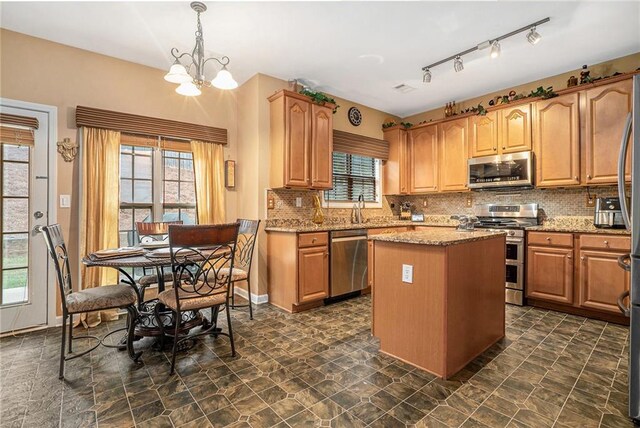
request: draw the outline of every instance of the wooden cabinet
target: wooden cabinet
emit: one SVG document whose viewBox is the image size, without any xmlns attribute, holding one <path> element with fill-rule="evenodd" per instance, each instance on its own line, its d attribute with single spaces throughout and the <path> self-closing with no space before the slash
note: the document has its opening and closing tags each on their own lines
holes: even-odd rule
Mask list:
<svg viewBox="0 0 640 428">
<path fill-rule="evenodd" d="M 535 183 L 540 187 L 580 185 L 579 123 L 578 118 L 578 93 L 572 93 L 551 99 L 538 101 L 535 106 L 534 125 L 533 135 L 536 170 Z"/>
<path fill-rule="evenodd" d="M 608 312 L 619 315 L 620 311 L 617 305 L 617 299 L 623 292 L 629 290 L 630 280 L 629 272 L 625 271 L 618 266 L 618 259 L 623 253 L 588 250 L 580 250 L 579 255 L 579 306 L 585 308 Z"/>
<path fill-rule="evenodd" d="M 304 303 L 325 298 L 329 296 L 329 277 L 328 250 L 327 246 L 320 246 L 316 247 L 311 247 L 298 250 L 298 303 Z"/>
<path fill-rule="evenodd" d="M 333 128 L 332 105 L 321 106 L 312 103 L 309 98 L 293 92 L 283 90 L 278 92 L 269 98 L 270 104 L 270 127 L 271 163 L 270 188 L 287 188 L 326 189 L 332 187 L 332 174 Z"/>
<path fill-rule="evenodd" d="M 408 153 L 408 138 L 406 129 L 395 127 L 384 131 L 384 140 L 389 143 L 389 155 L 388 160 L 383 163 L 383 194 L 388 195 L 409 194 Z"/>
<path fill-rule="evenodd" d="M 617 183 L 617 164 L 623 129 L 627 115 L 632 110 L 632 79 L 592 88 L 583 92 L 585 109 L 584 113 L 585 129 L 583 141 L 583 146 L 585 162 L 585 175 L 584 180 L 585 184 L 608 184 Z M 628 156 L 626 171 L 630 172 L 630 156 Z M 630 173 L 625 179 L 630 181 Z"/>
<path fill-rule="evenodd" d="M 432 126 L 422 127 L 409 132 L 408 148 L 409 168 L 409 191 L 411 194 L 432 192 L 438 191 L 438 134 L 436 125 L 430 125 Z"/>
<path fill-rule="evenodd" d="M 528 298 L 540 299 L 548 301 L 570 304 L 573 303 L 573 248 L 562 248 L 529 246 L 527 253 L 527 285 L 526 294 Z"/>
<path fill-rule="evenodd" d="M 471 157 L 478 157 L 496 155 L 498 154 L 498 111 L 491 111 L 483 116 L 474 116 L 469 119 L 470 125 L 470 135 Z"/>
<path fill-rule="evenodd" d="M 329 244 L 328 232 L 299 233 L 301 234 L 286 232 L 267 232 L 268 291 L 270 303 L 288 312 L 297 312 L 322 305 L 325 298 L 329 296 Z"/>
<path fill-rule="evenodd" d="M 500 110 L 499 142 L 498 146 L 501 154 L 511 153 L 531 150 L 532 146 L 531 137 L 532 128 L 531 127 L 531 104 L 526 104 L 505 108 Z"/>
<path fill-rule="evenodd" d="M 468 153 L 468 120 L 465 118 L 444 123 L 438 126 L 439 130 L 439 135 L 440 187 L 441 191 L 462 191 L 468 189 L 467 183 L 468 177 L 467 169 Z"/>
</svg>

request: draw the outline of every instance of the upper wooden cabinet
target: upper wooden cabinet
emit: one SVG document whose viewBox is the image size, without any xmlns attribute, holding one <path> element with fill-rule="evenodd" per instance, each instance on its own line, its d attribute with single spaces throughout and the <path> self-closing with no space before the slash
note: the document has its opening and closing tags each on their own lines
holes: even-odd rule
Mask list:
<svg viewBox="0 0 640 428">
<path fill-rule="evenodd" d="M 584 183 L 589 184 L 608 184 L 617 182 L 617 163 L 623 129 L 627 115 L 632 110 L 632 79 L 593 88 L 583 92 L 584 100 L 584 111 L 585 129 L 583 141 L 583 148 L 585 156 L 585 170 Z M 627 174 L 626 180 L 630 182 L 630 156 L 627 156 Z"/>
<path fill-rule="evenodd" d="M 535 112 L 533 124 L 533 134 L 536 171 L 535 182 L 538 187 L 580 185 L 579 121 L 578 116 L 578 93 L 569 94 L 537 102 L 534 108 Z"/>
<path fill-rule="evenodd" d="M 471 157 L 478 157 L 496 155 L 498 154 L 498 111 L 491 111 L 483 116 L 474 116 L 469 119 L 470 125 L 470 135 Z"/>
<path fill-rule="evenodd" d="M 531 150 L 532 146 L 531 139 L 531 104 L 526 104 L 510 107 L 500 110 L 499 142 L 498 146 L 501 154 Z"/>
<path fill-rule="evenodd" d="M 440 188 L 443 191 L 461 191 L 468 190 L 468 120 L 465 118 L 443 123 L 438 126 L 439 132 Z"/>
<path fill-rule="evenodd" d="M 426 126 L 409 131 L 408 149 L 409 163 L 409 190 L 411 194 L 420 193 L 434 192 L 438 191 L 438 134 L 436 125 Z"/>
<path fill-rule="evenodd" d="M 332 106 L 321 106 L 310 102 L 309 98 L 293 92 L 284 90 L 278 92 L 269 98 L 270 104 L 270 128 L 271 162 L 270 187 L 275 188 L 289 187 L 298 188 L 325 189 L 332 187 L 332 157 L 333 127 Z"/>
<path fill-rule="evenodd" d="M 384 140 L 389 143 L 389 156 L 383 165 L 383 194 L 388 195 L 409 194 L 409 175 L 408 138 L 406 130 L 398 127 L 384 131 Z"/>
</svg>

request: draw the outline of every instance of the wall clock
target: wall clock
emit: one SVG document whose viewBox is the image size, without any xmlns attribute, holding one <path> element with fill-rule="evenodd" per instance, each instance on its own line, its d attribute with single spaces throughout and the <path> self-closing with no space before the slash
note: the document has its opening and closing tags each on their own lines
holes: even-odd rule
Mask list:
<svg viewBox="0 0 640 428">
<path fill-rule="evenodd" d="M 348 116 L 350 123 L 354 126 L 358 126 L 361 124 L 362 120 L 362 115 L 360 111 L 357 107 L 351 107 L 348 111 Z"/>
</svg>

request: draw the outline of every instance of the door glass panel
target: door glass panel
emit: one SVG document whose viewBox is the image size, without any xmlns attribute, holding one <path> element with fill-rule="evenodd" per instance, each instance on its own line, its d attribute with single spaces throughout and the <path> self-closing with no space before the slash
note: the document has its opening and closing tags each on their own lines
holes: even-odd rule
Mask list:
<svg viewBox="0 0 640 428">
<path fill-rule="evenodd" d="M 25 302 L 29 300 L 28 280 L 29 256 L 29 230 L 30 159 L 30 147 L 2 143 L 2 149 L 0 153 L 0 165 L 1 173 L 0 188 L 2 215 L 1 221 L 2 243 L 0 254 L 0 283 L 2 291 L 0 301 L 0 305 L 5 305 Z"/>
<path fill-rule="evenodd" d="M 518 253 L 518 244 L 513 244 L 507 243 L 506 248 L 506 259 L 508 260 L 517 261 Z"/>
<path fill-rule="evenodd" d="M 506 265 L 506 282 L 512 283 L 516 284 L 518 281 L 518 272 L 519 266 L 510 265 Z"/>
</svg>

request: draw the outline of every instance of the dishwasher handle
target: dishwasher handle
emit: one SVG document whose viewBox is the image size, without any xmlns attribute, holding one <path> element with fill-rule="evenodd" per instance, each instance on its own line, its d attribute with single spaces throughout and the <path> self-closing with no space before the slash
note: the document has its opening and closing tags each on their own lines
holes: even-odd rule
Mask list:
<svg viewBox="0 0 640 428">
<path fill-rule="evenodd" d="M 331 243 L 344 242 L 352 241 L 367 240 L 367 236 L 365 235 L 361 235 L 359 236 L 343 237 L 337 238 L 333 238 L 331 239 Z"/>
</svg>

